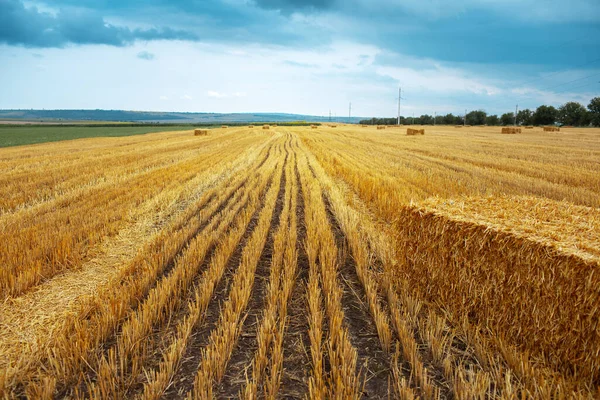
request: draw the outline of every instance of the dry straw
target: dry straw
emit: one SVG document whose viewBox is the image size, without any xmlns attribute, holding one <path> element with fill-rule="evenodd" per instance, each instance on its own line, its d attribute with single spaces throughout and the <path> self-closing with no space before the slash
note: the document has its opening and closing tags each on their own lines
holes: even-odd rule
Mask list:
<svg viewBox="0 0 600 400">
<path fill-rule="evenodd" d="M 254 125 L 249 125 L 248 128 L 250 128 L 250 129 L 254 128 Z"/>
<path fill-rule="evenodd" d="M 424 135 L 425 133 L 425 129 L 414 129 L 408 128 L 407 131 L 407 135 Z"/>
<path fill-rule="evenodd" d="M 382 130 L 386 129 L 386 126 L 380 125 L 378 125 L 377 128 L 378 130 Z"/>
<path fill-rule="evenodd" d="M 317 129 L 317 125 L 311 125 L 311 129 Z"/>
<path fill-rule="evenodd" d="M 225 129 L 229 127 L 226 125 L 222 125 L 222 129 L 223 127 Z"/>
<path fill-rule="evenodd" d="M 560 130 L 560 128 L 556 127 L 545 127 L 543 128 L 544 132 L 559 132 Z"/>
<path fill-rule="evenodd" d="M 263 125 L 263 129 L 267 130 L 271 128 L 270 127 L 269 125 Z"/>
<path fill-rule="evenodd" d="M 418 206 L 406 207 L 399 210 L 397 224 L 399 242 L 397 251 L 407 257 L 400 257 L 396 275 L 410 281 L 413 294 L 453 312 L 456 318 L 466 318 L 473 324 L 483 326 L 509 342 L 519 344 L 521 351 L 543 359 L 557 371 L 581 381 L 596 382 L 600 379 L 600 363 L 596 355 L 600 342 L 596 324 L 578 323 L 573 321 L 589 321 L 598 315 L 600 277 L 595 272 L 600 266 L 600 239 L 598 225 L 600 215 L 596 209 L 563 202 L 527 197 L 492 197 L 488 198 L 467 198 L 462 201 L 431 199 Z M 576 240 L 572 232 L 580 232 Z M 552 214 L 552 223 L 545 222 Z"/>
<path fill-rule="evenodd" d="M 195 129 L 194 131 L 194 135 L 197 136 L 207 136 L 208 134 L 208 130 L 200 129 Z"/>
<path fill-rule="evenodd" d="M 535 127 L 531 126 L 525 126 L 525 129 L 532 129 Z"/>
<path fill-rule="evenodd" d="M 512 134 L 521 133 L 521 128 L 507 127 L 503 127 L 501 133 L 504 134 Z"/>
</svg>

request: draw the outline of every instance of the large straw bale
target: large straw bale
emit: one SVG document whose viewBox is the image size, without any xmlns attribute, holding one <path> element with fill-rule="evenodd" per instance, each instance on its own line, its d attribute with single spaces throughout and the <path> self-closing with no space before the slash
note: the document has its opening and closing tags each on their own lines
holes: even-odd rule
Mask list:
<svg viewBox="0 0 600 400">
<path fill-rule="evenodd" d="M 386 128 L 386 126 L 380 125 L 378 125 L 377 128 L 379 130 L 385 130 Z"/>
<path fill-rule="evenodd" d="M 202 129 L 195 129 L 194 131 L 194 135 L 197 136 L 207 136 L 208 134 L 208 130 Z"/>
<path fill-rule="evenodd" d="M 407 135 L 424 135 L 425 133 L 425 129 L 414 129 L 408 128 L 407 131 Z"/>
<path fill-rule="evenodd" d="M 270 129 L 270 126 L 266 124 L 264 126 L 263 124 L 263 129 L 267 130 Z"/>
<path fill-rule="evenodd" d="M 543 130 L 546 132 L 559 132 L 560 130 L 560 128 L 558 127 L 548 126 L 543 128 Z"/>
<path fill-rule="evenodd" d="M 249 125 L 248 128 L 250 128 L 250 129 L 254 128 L 254 125 Z"/>
<path fill-rule="evenodd" d="M 467 198 L 462 201 L 449 201 L 434 199 L 399 210 L 397 221 L 397 252 L 403 255 L 394 269 L 398 279 L 409 283 L 413 294 L 452 312 L 456 321 L 465 319 L 475 325 L 485 326 L 490 335 L 503 338 L 523 352 L 544 360 L 546 364 L 568 376 L 577 370 L 578 379 L 588 382 L 598 382 L 600 378 L 600 360 L 597 355 L 600 348 L 600 290 L 600 210 L 568 203 L 530 197 Z"/>
<path fill-rule="evenodd" d="M 509 127 L 503 127 L 501 133 L 504 134 L 512 134 L 521 133 L 521 128 Z"/>
</svg>

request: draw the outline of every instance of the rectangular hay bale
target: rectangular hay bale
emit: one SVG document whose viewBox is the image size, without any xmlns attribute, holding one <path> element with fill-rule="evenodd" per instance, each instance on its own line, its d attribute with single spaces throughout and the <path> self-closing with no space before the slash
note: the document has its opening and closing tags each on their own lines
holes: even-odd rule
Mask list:
<svg viewBox="0 0 600 400">
<path fill-rule="evenodd" d="M 197 136 L 207 136 L 208 134 L 208 130 L 204 129 L 195 129 L 194 131 L 194 135 Z"/>
<path fill-rule="evenodd" d="M 425 131 L 425 129 L 416 129 L 408 128 L 407 131 L 407 135 L 424 135 Z"/>
</svg>

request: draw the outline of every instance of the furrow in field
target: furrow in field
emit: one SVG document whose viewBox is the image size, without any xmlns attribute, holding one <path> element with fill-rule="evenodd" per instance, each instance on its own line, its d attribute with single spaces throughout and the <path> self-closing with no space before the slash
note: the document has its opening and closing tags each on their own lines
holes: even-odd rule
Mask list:
<svg viewBox="0 0 600 400">
<path fill-rule="evenodd" d="M 211 398 L 215 392 L 226 371 L 226 367 L 240 334 L 244 320 L 242 315 L 248 304 L 252 291 L 256 269 L 262 254 L 270 230 L 278 195 L 280 191 L 280 180 L 276 179 L 265 197 L 265 206 L 261 212 L 256 226 L 244 248 L 240 263 L 232 279 L 231 287 L 228 298 L 222 306 L 219 320 L 209 336 L 207 345 L 202 349 L 200 362 L 196 372 L 192 390 L 187 393 L 186 398 Z M 276 174 L 280 177 L 283 173 L 283 166 L 279 165 Z"/>
<path fill-rule="evenodd" d="M 247 369 L 252 361 L 254 354 L 258 349 L 262 324 L 267 311 L 269 299 L 276 295 L 278 290 L 277 282 L 273 280 L 280 277 L 283 252 L 283 247 L 276 234 L 289 229 L 287 219 L 289 202 L 285 200 L 289 196 L 288 159 L 289 155 L 286 143 L 283 164 L 283 173 L 281 174 L 275 208 L 272 217 L 267 240 L 257 264 L 254 275 L 254 281 L 241 327 L 241 332 L 227 364 L 227 370 L 215 392 L 216 397 L 232 397 L 239 394 L 250 373 Z M 276 275 L 272 272 L 279 270 Z M 276 293 L 270 293 L 273 289 Z"/>
<path fill-rule="evenodd" d="M 328 337 L 326 342 L 330 371 L 326 379 L 327 397 L 355 398 L 359 397 L 362 390 L 363 384 L 360 373 L 357 369 L 357 349 L 352 346 L 350 335 L 343 307 L 343 288 L 338 279 L 338 248 L 331 227 L 325 223 L 327 217 L 320 186 L 307 162 L 306 156 L 302 154 L 300 166 L 302 184 L 309 196 L 305 199 L 307 234 L 311 250 L 307 250 L 308 253 L 316 252 L 316 257 L 311 257 L 318 267 L 318 271 L 323 290 L 325 309 L 329 325 Z"/>
<path fill-rule="evenodd" d="M 172 138 L 160 147 L 153 143 L 147 146 L 137 146 L 133 148 L 111 148 L 100 151 L 96 149 L 88 150 L 78 158 L 70 157 L 71 153 L 67 152 L 50 156 L 38 156 L 24 163 L 18 159 L 12 163 L 4 162 L 5 172 L 0 179 L 0 213 L 3 217 L 12 212 L 20 211 L 76 194 L 82 188 L 89 190 L 96 186 L 125 179 L 147 171 L 156 169 L 174 162 L 181 162 L 202 154 L 209 155 L 225 145 L 236 145 L 240 141 L 248 141 L 249 137 L 233 140 L 225 138 L 209 141 L 197 138 L 192 142 Z M 42 146 L 41 153 L 45 149 L 54 145 L 50 144 Z"/>
<path fill-rule="evenodd" d="M 1 237 L 11 237 L 11 240 L 2 240 L 3 250 L 0 256 L 0 260 L 5 266 L 0 274 L 0 292 L 4 297 L 18 295 L 45 279 L 49 278 L 66 269 L 77 268 L 86 259 L 90 249 L 106 237 L 114 235 L 126 222 L 127 213 L 142 201 L 152 198 L 164 190 L 184 184 L 196 176 L 198 169 L 198 159 L 177 164 L 138 177 L 127 185 L 119 185 L 105 192 L 93 193 L 65 206 L 43 216 L 31 215 L 31 224 L 19 223 L 8 223 L 4 228 Z M 210 168 L 211 164 L 207 162 L 203 168 Z"/>
<path fill-rule="evenodd" d="M 273 221 L 271 234 L 273 253 L 270 264 L 268 283 L 265 289 L 264 307 L 259 324 L 255 333 L 256 343 L 252 342 L 255 348 L 252 354 L 246 357 L 245 363 L 238 364 L 251 369 L 251 375 L 246 375 L 244 380 L 245 385 L 239 394 L 248 399 L 260 397 L 273 398 L 278 395 L 281 379 L 283 356 L 283 344 L 286 323 L 288 299 L 295 282 L 296 266 L 296 218 L 294 213 L 296 197 L 293 167 L 295 160 L 293 152 L 289 152 L 289 134 L 287 134 L 286 151 L 285 178 L 280 190 L 285 192 L 278 199 L 278 207 L 282 207 L 279 217 L 279 223 L 275 230 L 275 220 Z M 228 373 L 222 383 L 221 387 L 229 386 L 228 391 L 237 393 L 236 383 L 228 383 L 235 374 Z M 244 330 L 237 348 L 244 348 L 243 339 L 249 336 L 249 332 Z M 237 375 L 238 380 L 243 377 Z"/>
<path fill-rule="evenodd" d="M 50 354 L 33 354 L 28 358 L 19 359 L 5 372 L 8 377 L 2 382 L 15 390 L 24 383 L 31 382 L 38 385 L 43 383 L 41 379 L 29 378 L 27 372 L 40 362 L 44 365 L 45 375 L 50 375 L 61 381 L 72 379 L 78 380 L 78 372 L 83 368 L 93 349 L 110 337 L 118 322 L 128 314 L 130 308 L 144 297 L 155 284 L 158 277 L 171 267 L 176 256 L 206 223 L 207 219 L 217 211 L 224 198 L 228 198 L 245 179 L 244 175 L 231 175 L 223 183 L 209 190 L 198 200 L 192 203 L 170 226 L 166 226 L 144 250 L 126 266 L 98 293 L 84 300 L 55 331 L 55 338 L 46 346 L 55 350 Z M 80 347 L 69 346 L 73 337 L 77 338 Z M 264 162 L 258 151 L 253 157 L 259 162 Z M 207 200 L 214 198 L 213 206 L 206 207 Z M 18 372 L 19 378 L 15 382 Z M 224 192 L 221 187 L 227 188 Z"/>
<path fill-rule="evenodd" d="M 230 225 L 238 213 L 248 201 L 248 189 L 258 186 L 260 196 L 264 188 L 258 178 L 249 179 L 245 186 L 237 191 L 228 205 L 214 217 L 206 227 L 195 237 L 176 261 L 172 272 L 153 289 L 141 307 L 121 328 L 116 345 L 106 351 L 97 369 L 99 377 L 90 390 L 105 397 L 128 397 L 130 392 L 137 383 L 142 370 L 146 369 L 147 361 L 158 346 L 160 337 L 166 334 L 164 325 L 174 324 L 173 320 L 182 310 L 189 300 L 187 295 L 195 284 L 206 264 L 202 261 L 209 258 L 214 249 L 214 245 Z M 160 332 L 152 336 L 152 332 Z M 253 209 L 251 204 L 249 210 Z"/>
<path fill-rule="evenodd" d="M 289 295 L 288 316 L 286 320 L 285 335 L 283 341 L 283 361 L 281 381 L 279 396 L 285 398 L 303 399 L 307 397 L 309 391 L 308 386 L 311 360 L 310 353 L 311 346 L 309 337 L 310 323 L 310 315 L 308 299 L 309 260 L 306 252 L 305 245 L 307 239 L 306 234 L 304 206 L 304 193 L 301 183 L 298 169 L 296 149 L 291 148 L 294 155 L 293 178 L 293 187 L 296 206 L 291 212 L 296 214 L 291 218 L 296 220 L 296 239 L 295 252 L 297 256 L 296 264 L 296 276 L 292 291 Z"/>
</svg>

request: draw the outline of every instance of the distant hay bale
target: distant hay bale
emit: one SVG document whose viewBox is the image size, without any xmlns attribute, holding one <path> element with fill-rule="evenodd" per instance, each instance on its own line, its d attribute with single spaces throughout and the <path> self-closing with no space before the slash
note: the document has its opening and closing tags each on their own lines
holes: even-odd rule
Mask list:
<svg viewBox="0 0 600 400">
<path fill-rule="evenodd" d="M 223 130 L 224 129 L 228 128 L 228 126 L 226 125 L 222 125 Z"/>
<path fill-rule="evenodd" d="M 262 129 L 268 130 L 269 128 L 270 130 L 270 125 L 266 124 L 264 124 Z"/>
<path fill-rule="evenodd" d="M 563 126 L 563 128 L 573 128 L 573 126 Z"/>
<path fill-rule="evenodd" d="M 272 124 L 273 127 L 277 127 L 279 125 L 275 124 Z"/>
<path fill-rule="evenodd" d="M 414 129 L 408 128 L 407 131 L 407 135 L 424 135 L 425 131 L 425 129 Z"/>
<path fill-rule="evenodd" d="M 377 128 L 377 130 L 385 130 L 386 128 L 386 126 L 380 125 L 378 125 Z"/>
<path fill-rule="evenodd" d="M 547 126 L 543 128 L 544 132 L 560 132 L 560 128 L 556 127 L 554 127 L 550 126 L 550 127 Z"/>
<path fill-rule="evenodd" d="M 461 125 L 455 125 L 455 128 L 462 128 L 465 126 Z"/>
<path fill-rule="evenodd" d="M 512 134 L 521 133 L 521 128 L 509 127 L 504 127 L 503 126 L 501 134 Z"/>
<path fill-rule="evenodd" d="M 535 127 L 531 126 L 526 126 L 523 128 L 528 129 L 532 129 Z"/>
<path fill-rule="evenodd" d="M 367 127 L 370 125 L 362 124 L 361 127 L 364 127 L 362 128 Z"/>
<path fill-rule="evenodd" d="M 254 128 L 254 125 L 249 125 L 248 128 L 250 128 L 250 129 Z"/>
<path fill-rule="evenodd" d="M 311 125 L 311 129 L 317 129 L 317 125 Z"/>
<path fill-rule="evenodd" d="M 204 129 L 195 129 L 194 131 L 194 135 L 197 136 L 207 136 L 208 134 L 208 130 Z"/>
<path fill-rule="evenodd" d="M 338 126 L 336 125 L 330 125 L 331 128 L 335 128 Z"/>
</svg>

